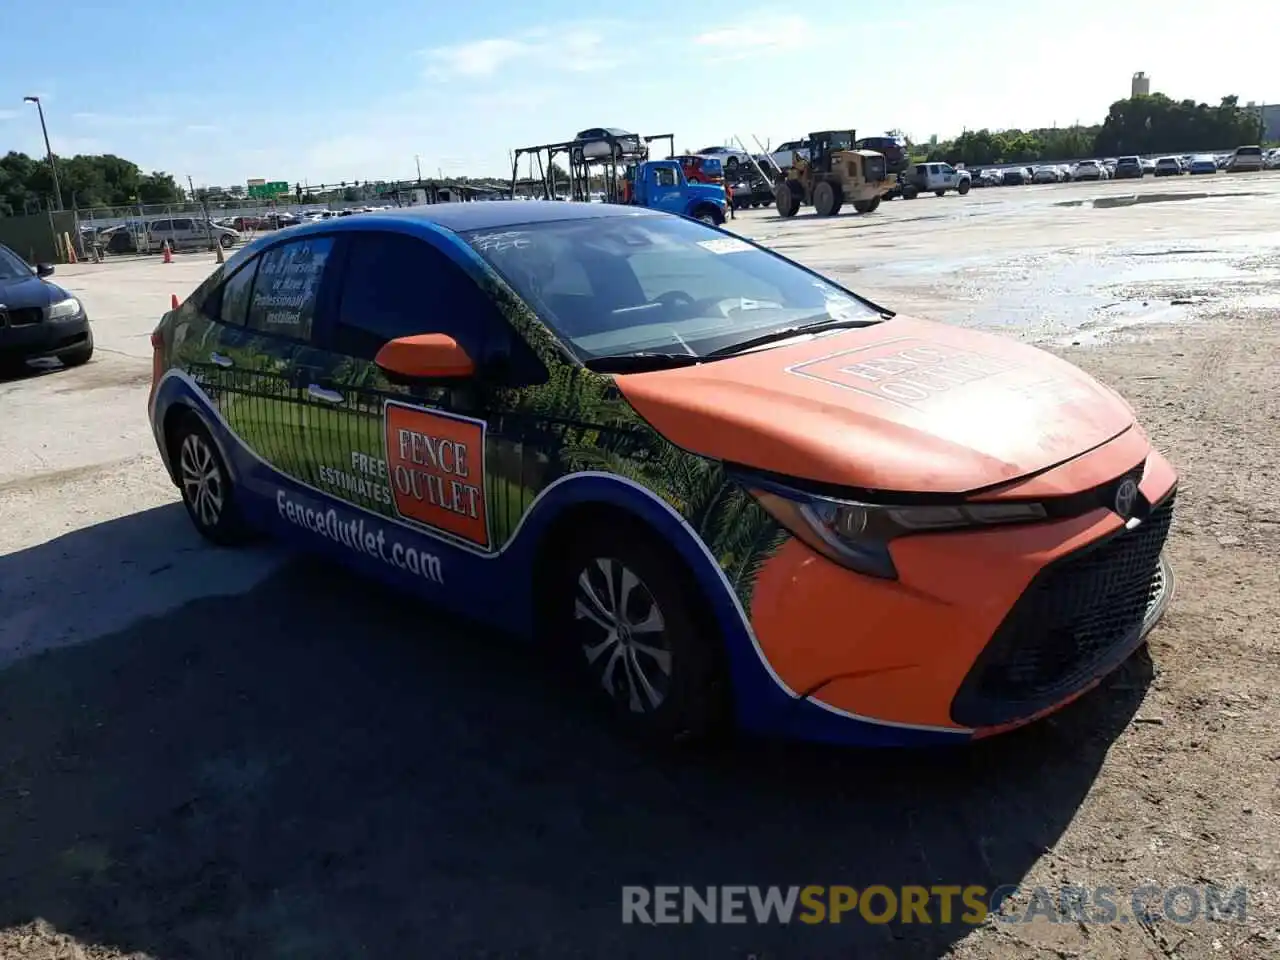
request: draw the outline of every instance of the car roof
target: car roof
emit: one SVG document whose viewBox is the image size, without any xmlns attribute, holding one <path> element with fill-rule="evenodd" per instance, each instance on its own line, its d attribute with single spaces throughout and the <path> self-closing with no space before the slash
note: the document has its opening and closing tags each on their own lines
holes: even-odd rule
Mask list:
<svg viewBox="0 0 1280 960">
<path fill-rule="evenodd" d="M 636 206 L 606 203 L 587 203 L 571 201 L 540 201 L 532 203 L 518 203 L 510 201 L 469 201 L 463 202 L 430 204 L 361 214 L 341 221 L 341 229 L 358 229 L 359 223 L 371 228 L 393 224 L 430 224 L 456 232 L 463 232 L 475 229 L 492 229 L 544 222 L 642 216 L 661 216 L 658 211 Z M 316 232 L 329 232 L 336 228 L 332 222 L 309 222 L 288 229 L 290 237 Z"/>
</svg>

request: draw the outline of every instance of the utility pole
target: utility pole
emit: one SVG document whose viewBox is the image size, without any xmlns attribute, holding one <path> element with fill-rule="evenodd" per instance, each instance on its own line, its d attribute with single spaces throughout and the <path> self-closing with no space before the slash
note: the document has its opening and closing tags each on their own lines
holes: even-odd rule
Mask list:
<svg viewBox="0 0 1280 960">
<path fill-rule="evenodd" d="M 56 163 L 51 147 L 41 101 L 38 96 L 33 95 L 24 97 L 24 102 L 34 103 L 37 107 L 44 140 L 46 145 L 47 157 L 51 170 L 56 206 L 59 212 L 63 209 L 62 197 Z"/>
<path fill-rule="evenodd" d="M 420 183 L 422 179 L 420 159 L 419 155 L 415 155 L 415 161 L 417 172 L 417 178 Z"/>
<path fill-rule="evenodd" d="M 196 202 L 197 200 L 196 194 L 191 175 L 187 175 L 189 186 L 189 196 L 192 203 Z"/>
</svg>

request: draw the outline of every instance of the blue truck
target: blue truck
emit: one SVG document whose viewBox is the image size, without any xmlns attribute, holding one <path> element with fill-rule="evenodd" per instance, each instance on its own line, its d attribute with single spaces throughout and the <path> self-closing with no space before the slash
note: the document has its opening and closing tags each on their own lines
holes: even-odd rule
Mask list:
<svg viewBox="0 0 1280 960">
<path fill-rule="evenodd" d="M 727 199 L 724 187 L 718 184 L 692 182 L 687 179 L 679 162 L 675 160 L 653 160 L 640 163 L 628 169 L 626 179 L 629 188 L 626 193 L 628 203 L 694 218 L 718 226 L 726 220 Z"/>
</svg>

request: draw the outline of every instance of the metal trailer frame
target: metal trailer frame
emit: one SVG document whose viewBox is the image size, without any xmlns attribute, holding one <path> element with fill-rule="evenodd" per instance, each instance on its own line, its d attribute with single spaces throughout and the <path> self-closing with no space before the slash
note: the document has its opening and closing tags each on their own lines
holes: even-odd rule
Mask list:
<svg viewBox="0 0 1280 960">
<path fill-rule="evenodd" d="M 622 186 L 627 169 L 650 158 L 653 142 L 667 140 L 669 147 L 669 156 L 674 154 L 674 135 L 669 133 L 640 137 L 643 152 L 639 157 L 623 156 L 624 150 L 618 137 L 610 135 L 518 148 L 511 151 L 512 174 L 509 197 L 514 200 L 519 183 L 519 164 L 522 157 L 528 157 L 529 176 L 523 181 L 531 187 L 540 183 L 542 199 L 555 200 L 557 184 L 552 164 L 563 154 L 566 160 L 564 165 L 568 174 L 568 195 L 571 200 L 590 203 L 591 179 L 604 179 L 605 202 L 622 202 L 623 194 Z M 585 156 L 584 148 L 587 144 L 602 142 L 610 143 L 612 159 L 592 159 Z M 534 178 L 533 167 L 536 161 L 539 174 Z"/>
</svg>

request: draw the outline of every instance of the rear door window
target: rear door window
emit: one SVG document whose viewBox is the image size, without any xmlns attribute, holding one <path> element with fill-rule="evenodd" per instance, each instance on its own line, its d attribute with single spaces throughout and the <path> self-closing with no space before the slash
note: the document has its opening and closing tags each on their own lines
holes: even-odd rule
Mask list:
<svg viewBox="0 0 1280 960">
<path fill-rule="evenodd" d="M 204 311 L 218 321 L 231 325 L 242 326 L 246 324 L 252 289 L 260 258 L 255 257 L 236 271 L 222 286 L 214 299 L 213 298 Z"/>
<path fill-rule="evenodd" d="M 321 284 L 334 244 L 333 237 L 319 236 L 301 239 L 272 248 L 260 255 L 247 314 L 247 324 L 250 328 L 270 335 L 305 341 L 309 340 Z"/>
</svg>

